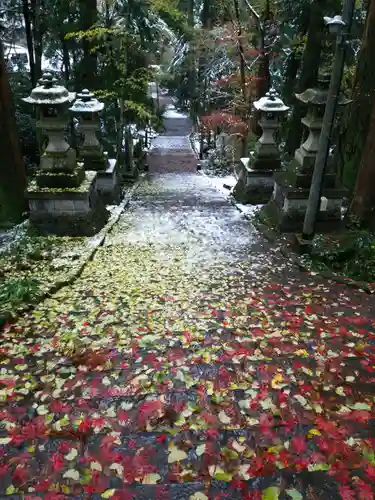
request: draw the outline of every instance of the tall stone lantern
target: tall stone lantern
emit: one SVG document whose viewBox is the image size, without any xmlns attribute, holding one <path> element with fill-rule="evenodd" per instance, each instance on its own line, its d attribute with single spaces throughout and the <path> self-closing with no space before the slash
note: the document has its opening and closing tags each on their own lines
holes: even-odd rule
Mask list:
<svg viewBox="0 0 375 500">
<path fill-rule="evenodd" d="M 282 119 L 290 108 L 284 104 L 274 89 L 271 89 L 266 95 L 254 103 L 254 108 L 259 111 L 261 117 L 259 123 L 262 129 L 262 135 L 257 142 L 255 146 L 255 150 L 250 153 L 250 158 L 241 158 L 240 163 L 236 168 L 236 173 L 238 177 L 238 181 L 233 191 L 233 195 L 239 202 L 252 204 L 265 203 L 269 200 L 272 193 L 274 181 L 274 173 L 281 171 L 281 164 L 280 151 L 275 139 L 275 132 L 279 130 Z"/>
<path fill-rule="evenodd" d="M 104 151 L 96 135 L 100 128 L 100 114 L 104 108 L 104 104 L 95 98 L 95 97 L 88 89 L 84 89 L 81 93 L 77 95 L 77 99 L 70 109 L 71 113 L 79 119 L 79 128 L 84 134 L 84 142 L 79 148 L 79 157 L 83 162 L 85 171 L 93 170 L 97 172 L 97 187 L 104 203 L 110 204 L 119 202 L 121 198 L 121 191 L 119 179 L 117 172 L 115 159 L 108 159 L 108 153 Z"/>
<path fill-rule="evenodd" d="M 320 72 L 317 87 L 308 89 L 300 94 L 296 94 L 296 98 L 307 106 L 307 114 L 301 121 L 308 131 L 308 136 L 296 151 L 294 158 L 289 164 L 286 171 L 276 174 L 274 188 L 271 200 L 265 208 L 263 213 L 276 224 L 281 231 L 292 232 L 301 230 L 307 205 L 315 161 L 317 153 L 325 107 L 327 102 L 330 75 L 325 72 Z M 346 191 L 337 185 L 336 176 L 331 164 L 325 175 L 319 217 L 321 229 L 335 227 L 341 219 L 341 211 L 342 201 Z M 339 102 L 340 107 L 350 102 L 341 95 Z"/>
<path fill-rule="evenodd" d="M 68 143 L 64 137 L 68 122 L 68 109 L 75 97 L 75 93 L 71 93 L 65 88 L 58 84 L 52 74 L 47 72 L 24 101 L 36 107 L 39 118 L 38 125 L 48 137 L 48 144 L 41 158 L 39 168 L 35 179 L 29 185 L 27 191 L 30 208 L 30 222 L 44 234 L 69 235 L 74 236 L 95 234 L 105 223 L 107 219 L 107 213 L 99 198 L 96 183 L 98 174 L 94 171 L 85 172 L 82 164 L 77 164 L 75 151 Z"/>
</svg>

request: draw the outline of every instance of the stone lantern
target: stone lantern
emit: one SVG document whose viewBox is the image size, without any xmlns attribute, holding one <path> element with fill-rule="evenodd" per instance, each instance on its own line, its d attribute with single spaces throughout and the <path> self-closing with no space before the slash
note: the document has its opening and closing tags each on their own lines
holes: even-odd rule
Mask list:
<svg viewBox="0 0 375 500">
<path fill-rule="evenodd" d="M 297 232 L 302 229 L 303 222 L 308 200 L 312 177 L 322 125 L 325 108 L 327 101 L 330 75 L 320 71 L 317 87 L 308 89 L 300 94 L 296 94 L 297 99 L 304 103 L 307 107 L 307 114 L 301 121 L 308 130 L 308 136 L 296 151 L 294 158 L 289 164 L 287 170 L 276 174 L 273 193 L 271 200 L 263 210 L 263 214 L 277 226 L 279 230 L 287 232 Z M 319 216 L 321 229 L 334 227 L 341 218 L 341 207 L 343 198 L 346 194 L 345 190 L 338 186 L 336 182 L 336 176 L 330 165 L 325 175 Z M 341 95 L 339 102 L 340 107 L 350 102 Z"/>
<path fill-rule="evenodd" d="M 84 173 L 82 168 L 77 167 L 75 150 L 70 147 L 65 138 L 66 128 L 68 119 L 67 114 L 68 109 L 75 97 L 75 93 L 71 93 L 62 86 L 57 85 L 57 80 L 48 72 L 38 81 L 38 85 L 32 91 L 30 96 L 23 99 L 26 103 L 32 104 L 37 108 L 39 120 L 37 126 L 43 130 L 48 139 L 48 144 L 40 160 L 40 169 L 36 177 L 36 182 L 39 187 L 76 187 L 84 180 Z M 60 174 L 58 178 L 55 174 Z"/>
<path fill-rule="evenodd" d="M 79 128 L 84 134 L 84 143 L 80 146 L 79 151 L 80 158 L 84 161 L 85 170 L 106 170 L 108 164 L 108 160 L 103 152 L 103 148 L 97 138 L 96 133 L 100 128 L 100 119 L 99 114 L 104 108 L 104 104 L 98 101 L 88 89 L 84 89 L 80 94 L 77 94 L 77 98 L 70 110 L 80 121 Z"/>
<path fill-rule="evenodd" d="M 290 108 L 284 104 L 274 89 L 271 89 L 266 95 L 254 103 L 254 108 L 259 111 L 261 117 L 259 123 L 263 132 L 255 146 L 255 150 L 251 152 L 249 158 L 241 158 L 240 163 L 236 168 L 236 173 L 238 177 L 238 181 L 233 191 L 233 195 L 239 202 L 252 204 L 265 203 L 269 200 L 272 193 L 274 181 L 274 173 L 281 171 L 281 161 L 279 148 L 275 140 L 275 132 L 280 128 L 281 120 Z"/>
<path fill-rule="evenodd" d="M 58 83 L 51 73 L 46 73 L 31 93 L 24 101 L 35 106 L 39 117 L 38 125 L 48 138 L 48 144 L 41 158 L 39 168 L 35 179 L 29 185 L 27 191 L 30 208 L 30 221 L 44 234 L 69 235 L 73 236 L 90 235 L 101 229 L 107 219 L 107 213 L 98 196 L 97 187 L 97 173 L 93 171 L 85 172 L 82 164 L 77 163 L 75 150 L 67 143 L 65 136 L 68 120 L 68 109 L 76 96 Z"/>
<path fill-rule="evenodd" d="M 84 134 L 84 142 L 79 148 L 79 155 L 84 164 L 85 171 L 92 170 L 97 171 L 97 187 L 104 203 L 108 204 L 119 203 L 121 196 L 121 192 L 119 180 L 117 172 L 115 159 L 108 159 L 108 153 L 103 151 L 103 147 L 100 143 L 96 135 L 100 128 L 100 114 L 104 108 L 104 104 L 95 98 L 95 97 L 88 89 L 84 89 L 81 93 L 77 95 L 78 98 L 70 110 L 79 120 L 79 128 Z"/>
</svg>

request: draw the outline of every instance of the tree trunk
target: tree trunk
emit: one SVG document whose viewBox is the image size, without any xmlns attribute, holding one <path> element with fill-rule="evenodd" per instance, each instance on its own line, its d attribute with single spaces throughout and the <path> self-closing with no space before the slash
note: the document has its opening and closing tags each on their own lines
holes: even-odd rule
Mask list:
<svg viewBox="0 0 375 500">
<path fill-rule="evenodd" d="M 17 221 L 21 219 L 22 214 L 26 208 L 25 194 L 24 193 L 27 183 L 22 152 L 18 134 L 11 90 L 9 84 L 2 41 L 0 39 L 0 114 L 1 118 L 0 123 L 0 142 L 2 154 L 2 160 L 0 163 L 0 213 L 1 223 L 5 219 L 11 221 Z"/>
<path fill-rule="evenodd" d="M 90 88 L 88 89 L 96 88 L 97 64 L 97 58 L 96 54 L 92 53 L 92 44 L 90 40 L 84 39 L 82 40 L 83 56 L 81 78 L 81 84 L 83 88 Z M 80 18 L 80 29 L 84 31 L 90 29 L 97 21 L 97 0 L 79 0 Z"/>
<path fill-rule="evenodd" d="M 375 166 L 374 162 L 375 154 L 375 104 L 374 102 L 372 109 L 366 142 L 364 148 L 357 179 L 354 196 L 350 208 L 350 213 L 359 217 L 369 228 L 374 229 L 375 227 Z"/>
<path fill-rule="evenodd" d="M 30 73 L 32 85 L 33 89 L 36 85 L 37 81 L 35 64 L 34 53 L 34 46 L 33 39 L 31 22 L 31 18 L 28 0 L 22 0 L 22 4 L 24 20 L 25 24 L 25 29 L 27 45 L 29 57 Z"/>
<path fill-rule="evenodd" d="M 35 68 L 35 76 L 36 80 L 40 79 L 42 75 L 42 67 L 43 45 L 43 37 L 44 33 L 43 22 L 43 0 L 31 0 L 31 4 L 33 16 L 33 34 L 34 46 Z"/>
<path fill-rule="evenodd" d="M 357 161 L 360 166 L 355 187 L 355 193 L 350 208 L 350 213 L 359 216 L 372 230 L 375 226 L 375 167 L 374 161 L 375 149 L 375 98 L 374 94 L 375 84 L 375 69 L 373 65 L 373 56 L 375 49 L 375 0 L 371 0 L 358 64 L 354 92 L 354 101 L 345 136 L 348 141 L 346 148 L 346 158 L 355 167 Z"/>
<path fill-rule="evenodd" d="M 375 50 L 375 0 L 369 1 L 369 7 L 365 30 L 363 35 L 361 49 L 357 66 L 354 86 L 352 94 L 353 103 L 351 104 L 346 113 L 347 119 L 343 129 L 340 134 L 340 140 L 338 146 L 338 158 L 339 168 L 343 173 L 343 181 L 345 186 L 349 188 L 353 187 L 356 178 L 368 135 L 368 131 L 372 109 L 375 101 L 375 69 L 373 61 Z"/>
<path fill-rule="evenodd" d="M 237 25 L 238 47 L 239 54 L 240 60 L 240 82 L 244 108 L 241 112 L 241 116 L 245 123 L 249 123 L 248 116 L 248 111 L 249 105 L 248 98 L 248 94 L 246 90 L 246 78 L 245 55 L 242 38 L 242 30 L 240 12 L 238 0 L 234 0 L 234 6 L 236 18 Z M 241 140 L 241 153 L 243 157 L 247 157 L 247 134 L 244 134 Z"/>
<path fill-rule="evenodd" d="M 322 44 L 324 37 L 324 25 L 323 16 L 327 9 L 327 0 L 317 0 L 311 4 L 310 21 L 307 36 L 307 40 L 302 61 L 302 68 L 297 87 L 297 94 L 316 84 L 318 74 Z M 295 99 L 294 106 L 288 129 L 288 133 L 286 141 L 285 150 L 289 155 L 293 155 L 295 151 L 300 145 L 303 132 L 303 127 L 301 123 L 302 118 L 306 112 L 306 106 Z"/>
</svg>

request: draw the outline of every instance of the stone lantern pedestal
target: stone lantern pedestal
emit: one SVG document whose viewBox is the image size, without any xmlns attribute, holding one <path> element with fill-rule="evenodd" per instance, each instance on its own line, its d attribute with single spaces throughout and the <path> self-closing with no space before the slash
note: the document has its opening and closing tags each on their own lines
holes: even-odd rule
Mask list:
<svg viewBox="0 0 375 500">
<path fill-rule="evenodd" d="M 97 173 L 93 171 L 84 172 L 83 164 L 77 163 L 75 150 L 71 148 L 65 139 L 65 129 L 67 121 L 67 111 L 75 97 L 75 93 L 69 93 L 64 87 L 57 85 L 56 81 L 50 73 L 46 73 L 38 85 L 24 101 L 39 108 L 40 120 L 38 124 L 45 132 L 49 139 L 47 147 L 41 159 L 39 169 L 35 179 L 28 185 L 27 192 L 30 209 L 30 222 L 43 234 L 50 234 L 76 236 L 93 235 L 103 227 L 108 218 L 108 214 L 98 195 L 97 188 Z"/>
<path fill-rule="evenodd" d="M 98 140 L 96 134 L 100 127 L 100 121 L 99 114 L 104 108 L 104 104 L 100 102 L 85 88 L 81 94 L 76 95 L 78 98 L 70 109 L 71 112 L 80 119 L 80 123 L 79 127 L 84 134 L 84 141 L 82 145 L 79 149 L 79 155 L 86 171 L 97 171 L 97 188 L 104 204 L 118 204 L 121 199 L 121 191 L 120 182 L 115 159 L 108 159 L 108 153 L 104 152 L 102 146 Z"/>
<path fill-rule="evenodd" d="M 309 106 L 307 114 L 301 121 L 308 130 L 308 137 L 295 152 L 294 159 L 290 162 L 286 171 L 275 174 L 275 181 L 271 200 L 263 209 L 262 214 L 283 232 L 297 232 L 302 230 L 303 223 L 308 201 L 311 183 L 322 125 L 324 111 L 327 100 L 329 81 L 329 74 L 320 74 L 317 88 L 308 89 L 301 94 L 296 94 L 297 99 Z M 330 160 L 325 174 L 320 208 L 317 220 L 317 230 L 328 230 L 336 227 L 341 221 L 341 210 L 343 198 L 346 194 L 346 190 L 337 185 L 335 173 Z M 341 97 L 339 105 L 345 105 L 348 101 Z"/>
<path fill-rule="evenodd" d="M 255 109 L 261 112 L 261 118 L 259 124 L 263 130 L 263 134 L 257 142 L 254 151 L 250 153 L 250 158 L 241 158 L 235 169 L 235 173 L 238 179 L 237 183 L 232 193 L 236 200 L 245 204 L 259 204 L 266 203 L 269 199 L 272 193 L 274 181 L 274 173 L 281 171 L 281 165 L 280 152 L 274 138 L 275 132 L 280 128 L 280 119 L 289 109 L 278 97 L 275 91 L 272 88 L 264 97 L 254 103 Z"/>
</svg>

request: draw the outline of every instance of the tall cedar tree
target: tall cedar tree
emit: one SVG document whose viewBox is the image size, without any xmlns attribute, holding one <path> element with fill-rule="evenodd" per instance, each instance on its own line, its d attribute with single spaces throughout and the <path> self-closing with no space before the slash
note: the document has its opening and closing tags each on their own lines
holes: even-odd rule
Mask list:
<svg viewBox="0 0 375 500">
<path fill-rule="evenodd" d="M 359 169 L 353 198 L 350 209 L 350 213 L 359 216 L 370 228 L 375 229 L 375 140 L 375 67 L 374 63 L 375 43 L 375 0 L 370 0 L 368 9 L 368 13 L 357 70 L 353 105 L 346 134 L 346 158 L 355 165 L 359 165 Z"/>
<path fill-rule="evenodd" d="M 4 218 L 15 221 L 19 220 L 26 207 L 25 197 L 24 193 L 27 183 L 22 152 L 15 117 L 15 113 L 11 90 L 9 84 L 2 41 L 0 39 L 0 143 L 2 154 L 2 159 L 0 163 L 0 213 L 2 220 Z"/>
</svg>

